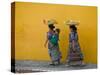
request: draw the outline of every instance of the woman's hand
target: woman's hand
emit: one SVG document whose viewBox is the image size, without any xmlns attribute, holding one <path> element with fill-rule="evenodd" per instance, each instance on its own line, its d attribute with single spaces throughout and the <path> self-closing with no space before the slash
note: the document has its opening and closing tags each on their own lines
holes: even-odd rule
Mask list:
<svg viewBox="0 0 100 75">
<path fill-rule="evenodd" d="M 48 39 L 46 39 L 46 40 L 44 45 L 45 49 L 48 42 Z"/>
<path fill-rule="evenodd" d="M 44 24 L 47 24 L 45 18 L 43 21 Z"/>
</svg>

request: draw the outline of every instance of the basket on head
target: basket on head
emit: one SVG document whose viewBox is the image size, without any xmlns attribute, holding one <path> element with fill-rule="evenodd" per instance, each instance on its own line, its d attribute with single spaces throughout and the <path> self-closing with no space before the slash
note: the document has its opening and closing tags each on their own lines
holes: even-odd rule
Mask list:
<svg viewBox="0 0 100 75">
<path fill-rule="evenodd" d="M 50 19 L 47 21 L 48 25 L 53 24 L 57 24 L 57 21 L 53 19 Z"/>
<path fill-rule="evenodd" d="M 80 22 L 78 21 L 72 20 L 68 20 L 63 23 L 66 25 L 70 25 L 68 26 L 73 25 L 77 25 L 75 26 L 79 25 Z"/>
</svg>

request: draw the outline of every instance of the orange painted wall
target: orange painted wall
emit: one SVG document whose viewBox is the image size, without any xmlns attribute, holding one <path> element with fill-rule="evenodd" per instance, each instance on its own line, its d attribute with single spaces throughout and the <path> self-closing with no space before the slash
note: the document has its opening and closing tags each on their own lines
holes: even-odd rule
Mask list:
<svg viewBox="0 0 100 75">
<path fill-rule="evenodd" d="M 64 25 L 64 21 L 67 19 L 71 19 L 78 20 L 80 21 L 80 25 L 78 27 L 79 40 L 83 54 L 84 54 L 84 61 L 87 63 L 97 63 L 97 8 L 95 7 L 86 6 L 68 5 L 50 4 L 36 3 L 18 2 L 16 2 L 15 9 L 15 45 L 15 56 L 16 60 L 50 60 L 48 53 L 48 52 L 47 48 L 44 47 L 44 43 L 46 38 L 46 32 L 48 31 L 48 27 L 47 26 L 43 24 L 43 19 L 56 19 L 58 23 L 56 26 L 57 28 L 58 26 L 61 30 L 60 37 L 60 49 L 62 53 L 62 61 L 65 61 L 66 59 L 68 44 L 68 35 L 69 31 L 68 26 Z"/>
</svg>

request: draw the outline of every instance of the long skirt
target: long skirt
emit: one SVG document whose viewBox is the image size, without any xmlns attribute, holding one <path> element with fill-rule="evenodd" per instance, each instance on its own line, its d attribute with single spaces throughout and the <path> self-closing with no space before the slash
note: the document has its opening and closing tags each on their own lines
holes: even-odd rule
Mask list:
<svg viewBox="0 0 100 75">
<path fill-rule="evenodd" d="M 83 54 L 82 54 L 80 46 L 78 42 L 75 43 L 75 48 L 74 46 L 75 50 L 73 50 L 72 43 L 70 41 L 69 46 L 68 55 L 67 62 L 70 63 L 74 63 L 74 65 L 78 63 L 75 62 L 78 62 L 83 61 Z"/>
<path fill-rule="evenodd" d="M 52 61 L 57 61 L 61 59 L 61 54 L 59 50 L 59 44 L 55 45 L 53 45 L 53 44 L 49 42 L 48 45 L 48 50 L 50 57 Z"/>
</svg>

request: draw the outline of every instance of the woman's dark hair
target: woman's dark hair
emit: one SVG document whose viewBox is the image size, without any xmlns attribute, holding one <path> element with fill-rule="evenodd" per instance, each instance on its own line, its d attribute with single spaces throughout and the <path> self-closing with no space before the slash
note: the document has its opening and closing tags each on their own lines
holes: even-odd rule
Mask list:
<svg viewBox="0 0 100 75">
<path fill-rule="evenodd" d="M 75 25 L 71 25 L 70 28 L 71 29 L 75 32 L 77 32 L 77 27 Z"/>
<path fill-rule="evenodd" d="M 48 27 L 52 30 L 56 27 L 52 24 L 49 24 Z"/>
</svg>

